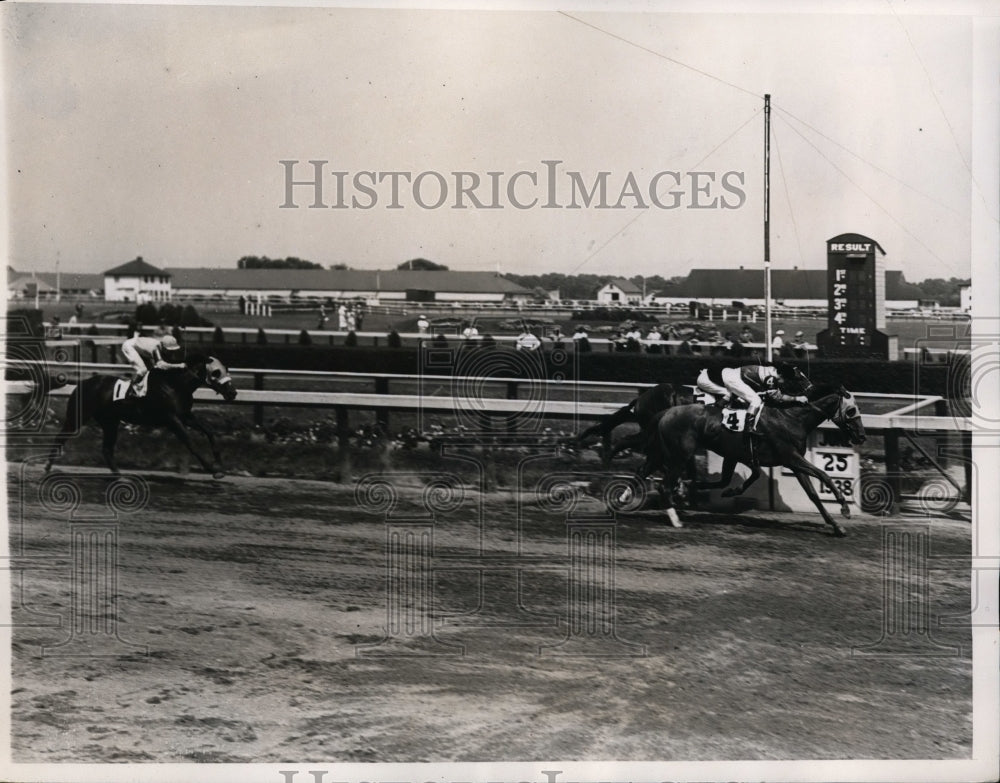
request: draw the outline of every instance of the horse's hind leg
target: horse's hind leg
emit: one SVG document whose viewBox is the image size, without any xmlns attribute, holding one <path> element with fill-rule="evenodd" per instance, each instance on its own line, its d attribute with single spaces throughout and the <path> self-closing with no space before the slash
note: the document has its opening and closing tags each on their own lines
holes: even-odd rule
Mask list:
<svg viewBox="0 0 1000 783">
<path fill-rule="evenodd" d="M 48 457 L 45 472 L 50 471 L 55 461 L 61 454 L 66 442 L 76 435 L 80 424 L 86 419 L 81 415 L 80 406 L 80 392 L 78 386 L 70 396 L 67 402 L 65 420 L 61 431 L 57 436 Z"/>
<path fill-rule="evenodd" d="M 608 461 L 612 460 L 617 455 L 625 450 L 632 449 L 632 450 L 648 446 L 649 437 L 644 431 L 640 431 L 627 436 L 614 443 L 608 456 Z"/>
</svg>

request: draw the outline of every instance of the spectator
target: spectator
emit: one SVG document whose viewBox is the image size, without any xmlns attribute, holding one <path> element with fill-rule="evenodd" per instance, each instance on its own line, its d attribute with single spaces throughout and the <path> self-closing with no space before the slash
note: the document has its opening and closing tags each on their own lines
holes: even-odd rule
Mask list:
<svg viewBox="0 0 1000 783">
<path fill-rule="evenodd" d="M 798 358 L 805 358 L 807 355 L 807 348 L 808 344 L 802 331 L 797 331 L 791 343 L 791 351 L 792 355 Z"/>
<path fill-rule="evenodd" d="M 465 321 L 463 324 L 464 328 L 462 334 L 463 338 L 467 340 L 479 340 L 479 332 L 474 322 Z"/>
<path fill-rule="evenodd" d="M 62 340 L 63 334 L 59 316 L 52 315 L 50 325 L 47 331 L 46 338 L 52 340 Z"/>
<path fill-rule="evenodd" d="M 363 331 L 363 324 L 365 316 L 365 306 L 363 302 L 359 302 L 354 309 L 355 327 L 357 331 Z"/>
<path fill-rule="evenodd" d="M 587 353 L 592 352 L 592 346 L 585 331 L 580 339 L 573 339 L 578 352 L 583 353 Z"/>
<path fill-rule="evenodd" d="M 356 313 L 354 307 L 347 307 L 345 316 L 346 318 L 347 330 L 354 333 L 357 329 Z"/>
<path fill-rule="evenodd" d="M 515 346 L 516 350 L 537 351 L 541 345 L 541 342 L 538 337 L 533 334 L 525 325 L 516 341 Z"/>
<path fill-rule="evenodd" d="M 553 330 L 549 337 L 555 345 L 560 345 L 564 340 L 564 336 L 561 332 L 561 330 L 557 325 Z"/>
<path fill-rule="evenodd" d="M 755 337 L 752 329 L 748 326 L 744 326 L 739 335 L 739 342 L 744 343 L 748 343 L 755 342 Z"/>
<path fill-rule="evenodd" d="M 781 329 L 776 331 L 771 343 L 772 352 L 780 352 L 784 347 L 784 338 L 785 332 Z"/>
<path fill-rule="evenodd" d="M 744 353 L 744 348 L 738 337 L 733 336 L 730 332 L 726 336 L 728 344 L 726 350 L 727 354 L 734 357 L 742 357 Z"/>
<path fill-rule="evenodd" d="M 491 334 L 487 333 L 488 334 L 483 335 L 481 343 L 483 348 L 495 348 L 497 344 L 495 338 Z"/>
<path fill-rule="evenodd" d="M 328 319 L 326 312 L 325 306 L 321 304 L 319 308 L 318 321 L 316 329 L 320 330 L 324 329 Z"/>
<path fill-rule="evenodd" d="M 588 333 L 588 327 L 585 325 L 579 325 L 572 336 L 572 340 L 576 342 L 582 340 L 589 340 Z"/>
<path fill-rule="evenodd" d="M 679 344 L 677 353 L 680 355 L 692 355 L 693 351 L 690 339 L 685 339 Z"/>
<path fill-rule="evenodd" d="M 647 346 L 646 349 L 649 353 L 662 353 L 663 347 L 661 344 L 662 334 L 658 325 L 654 325 L 647 333 L 645 338 Z"/>
<path fill-rule="evenodd" d="M 390 348 L 398 348 L 402 347 L 402 343 L 401 338 L 399 334 L 396 330 L 392 330 L 387 337 L 387 346 Z"/>
<path fill-rule="evenodd" d="M 417 321 L 417 329 L 420 334 L 426 334 L 429 332 L 430 324 L 429 320 L 427 319 L 425 315 L 421 315 Z"/>
<path fill-rule="evenodd" d="M 448 348 L 448 341 L 446 337 L 442 334 L 437 334 L 434 338 L 432 343 L 434 347 L 439 348 Z"/>
<path fill-rule="evenodd" d="M 338 307 L 337 311 L 338 315 L 338 330 L 342 332 L 347 331 L 347 308 L 342 302 Z"/>
<path fill-rule="evenodd" d="M 239 312 L 242 314 L 246 314 L 246 310 L 247 300 L 245 295 L 240 295 L 239 300 Z"/>
</svg>

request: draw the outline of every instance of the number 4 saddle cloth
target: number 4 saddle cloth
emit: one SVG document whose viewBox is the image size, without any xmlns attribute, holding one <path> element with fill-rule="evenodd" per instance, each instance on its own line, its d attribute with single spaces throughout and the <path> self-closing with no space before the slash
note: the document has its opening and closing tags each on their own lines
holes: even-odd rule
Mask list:
<svg viewBox="0 0 1000 783">
<path fill-rule="evenodd" d="M 727 406 L 722 408 L 722 416 L 721 420 L 724 427 L 729 430 L 735 432 L 744 432 L 748 424 L 748 416 L 749 412 L 746 407 L 739 408 Z"/>
</svg>

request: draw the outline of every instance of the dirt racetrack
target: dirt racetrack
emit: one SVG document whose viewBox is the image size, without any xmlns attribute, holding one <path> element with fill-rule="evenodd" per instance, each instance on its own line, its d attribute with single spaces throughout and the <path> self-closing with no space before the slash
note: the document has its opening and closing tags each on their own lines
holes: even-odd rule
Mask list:
<svg viewBox="0 0 1000 783">
<path fill-rule="evenodd" d="M 14 598 L 12 744 L 15 762 L 165 762 L 614 760 L 967 758 L 971 748 L 971 666 L 968 628 L 937 622 L 969 611 L 970 524 L 960 519 L 919 517 L 847 520 L 848 538 L 830 537 L 817 515 L 688 513 L 684 529 L 670 529 L 657 511 L 620 515 L 601 568 L 569 557 L 568 528 L 605 525 L 597 500 L 581 498 L 568 525 L 566 512 L 527 498 L 520 514 L 514 494 L 465 492 L 446 501 L 433 527 L 432 573 L 411 553 L 402 571 L 387 567 L 387 533 L 396 525 L 426 530 L 420 489 L 401 489 L 388 527 L 383 511 L 359 508 L 353 487 L 307 481 L 143 475 L 150 494 L 111 521 L 103 500 L 110 478 L 97 472 L 72 479 L 80 494 L 69 501 L 49 484 L 47 500 L 39 468 L 8 467 Z M 883 598 L 896 582 L 883 576 L 883 527 L 930 535 L 929 583 L 907 582 L 902 594 L 925 598 L 933 640 L 895 637 Z M 425 579 L 417 587 L 432 598 L 434 638 L 421 632 L 423 616 L 385 642 L 389 598 L 407 574 Z M 93 590 L 111 584 L 120 600 L 91 633 L 73 630 L 74 600 L 86 609 Z M 75 530 L 112 530 L 103 543 L 117 552 L 118 569 L 71 549 Z M 886 632 L 904 654 L 872 657 L 853 650 L 879 641 Z M 592 625 L 592 596 L 614 597 Z M 93 643 L 109 655 L 65 655 Z"/>
</svg>

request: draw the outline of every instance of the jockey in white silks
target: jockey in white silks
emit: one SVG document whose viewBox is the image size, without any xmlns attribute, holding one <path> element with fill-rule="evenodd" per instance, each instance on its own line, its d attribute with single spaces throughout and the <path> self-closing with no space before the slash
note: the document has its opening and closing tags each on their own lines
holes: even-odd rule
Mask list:
<svg viewBox="0 0 1000 783">
<path fill-rule="evenodd" d="M 808 404 L 808 398 L 803 395 L 794 396 L 786 394 L 782 389 L 783 384 L 794 377 L 794 369 L 789 366 L 777 366 L 770 364 L 748 364 L 737 368 L 723 368 L 721 372 L 722 386 L 711 379 L 707 369 L 702 369 L 696 381 L 697 387 L 702 391 L 714 396 L 724 403 L 735 397 L 748 403 L 751 422 L 749 430 L 754 433 L 765 401 L 780 404 L 797 403 Z"/>
<path fill-rule="evenodd" d="M 184 349 L 171 334 L 161 337 L 146 337 L 137 335 L 123 342 L 122 353 L 132 366 L 135 372 L 130 394 L 139 397 L 145 396 L 148 384 L 148 373 L 151 368 L 165 370 L 185 368 L 183 361 L 185 353 Z"/>
</svg>

